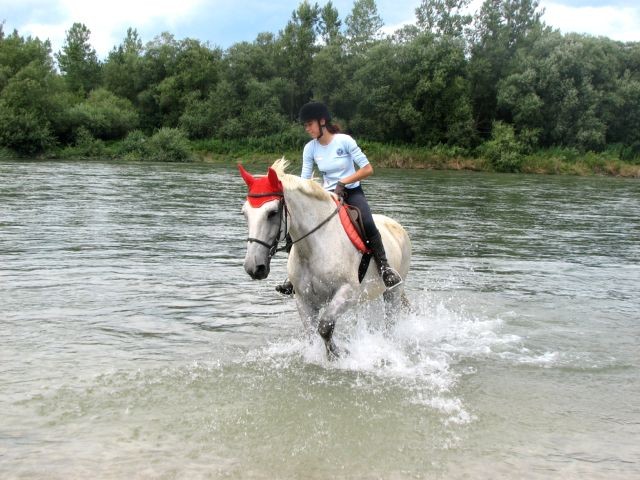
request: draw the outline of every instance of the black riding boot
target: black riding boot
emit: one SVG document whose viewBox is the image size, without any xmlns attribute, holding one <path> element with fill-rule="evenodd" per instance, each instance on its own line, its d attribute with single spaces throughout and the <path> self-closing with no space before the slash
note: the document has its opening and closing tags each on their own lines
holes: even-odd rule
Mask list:
<svg viewBox="0 0 640 480">
<path fill-rule="evenodd" d="M 378 231 L 377 235 L 369 239 L 369 246 L 371 249 L 384 283 L 388 290 L 395 287 L 402 283 L 402 279 L 398 273 L 394 269 L 389 266 L 381 236 Z"/>
</svg>

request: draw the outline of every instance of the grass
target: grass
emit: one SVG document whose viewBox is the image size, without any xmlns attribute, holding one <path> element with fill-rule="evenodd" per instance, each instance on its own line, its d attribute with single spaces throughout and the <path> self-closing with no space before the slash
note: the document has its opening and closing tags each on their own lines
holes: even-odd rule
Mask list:
<svg viewBox="0 0 640 480">
<path fill-rule="evenodd" d="M 305 136 L 280 135 L 263 138 L 248 138 L 240 140 L 228 140 L 212 139 L 188 141 L 174 131 L 154 147 L 166 155 L 151 155 L 146 149 L 137 150 L 131 148 L 132 139 L 113 142 L 105 142 L 89 139 L 79 145 L 59 149 L 54 152 L 47 152 L 40 158 L 85 159 L 124 159 L 160 161 L 172 161 L 173 157 L 178 161 L 184 161 L 189 157 L 193 161 L 222 164 L 234 164 L 240 162 L 247 164 L 266 164 L 284 156 L 295 166 L 300 164 L 302 149 L 307 140 Z M 496 165 L 488 158 L 482 156 L 482 148 L 470 150 L 455 146 L 439 145 L 432 147 L 387 144 L 362 140 L 359 144 L 374 166 L 385 168 L 447 170 L 496 171 Z M 554 147 L 518 157 L 516 173 L 558 175 L 601 175 L 640 178 L 640 157 L 625 161 L 621 159 L 620 149 L 613 148 L 599 153 L 590 152 L 582 153 L 575 149 Z M 16 158 L 4 148 L 0 153 L 0 158 Z M 165 154 L 173 150 L 182 154 L 178 157 Z M 192 154 L 187 157 L 184 150 L 189 150 Z M 136 139 L 135 141 L 144 143 L 148 140 Z"/>
</svg>

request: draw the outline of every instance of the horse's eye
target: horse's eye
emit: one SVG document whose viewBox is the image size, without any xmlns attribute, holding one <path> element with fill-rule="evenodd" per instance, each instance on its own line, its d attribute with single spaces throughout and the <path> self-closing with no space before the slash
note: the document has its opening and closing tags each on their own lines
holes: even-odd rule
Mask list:
<svg viewBox="0 0 640 480">
<path fill-rule="evenodd" d="M 277 215 L 277 211 L 273 210 L 269 212 L 267 216 L 269 218 L 267 219 L 272 219 Z"/>
</svg>

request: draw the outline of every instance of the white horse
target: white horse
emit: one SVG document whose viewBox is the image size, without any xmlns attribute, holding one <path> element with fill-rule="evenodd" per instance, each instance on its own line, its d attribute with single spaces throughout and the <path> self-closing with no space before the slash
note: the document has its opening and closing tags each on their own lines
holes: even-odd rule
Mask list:
<svg viewBox="0 0 640 480">
<path fill-rule="evenodd" d="M 349 239 L 339 219 L 334 195 L 326 191 L 316 182 L 285 173 L 287 162 L 280 158 L 269 168 L 267 176 L 253 177 L 239 165 L 241 173 L 249 188 L 249 194 L 242 210 L 248 224 L 249 235 L 244 265 L 245 271 L 254 279 L 264 279 L 269 275 L 271 258 L 276 252 L 285 249 L 277 247 L 288 232 L 292 241 L 288 262 L 288 276 L 294 287 L 298 310 L 307 332 L 317 331 L 325 341 L 328 354 L 340 355 L 332 337 L 337 318 L 357 303 L 370 300 L 383 295 L 386 304 L 395 307 L 407 304 L 403 284 L 392 290 L 387 291 L 373 259 L 361 283 L 358 278 L 358 269 L 362 256 Z M 374 215 L 375 222 L 381 234 L 389 263 L 405 279 L 409 269 L 411 246 L 408 234 L 399 223 L 383 215 Z"/>
</svg>

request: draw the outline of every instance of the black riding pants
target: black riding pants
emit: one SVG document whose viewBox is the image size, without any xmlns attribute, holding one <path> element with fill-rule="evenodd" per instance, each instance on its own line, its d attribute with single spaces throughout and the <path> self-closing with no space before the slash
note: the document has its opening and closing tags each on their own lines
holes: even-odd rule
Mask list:
<svg viewBox="0 0 640 480">
<path fill-rule="evenodd" d="M 371 211 L 364 193 L 361 187 L 359 185 L 358 187 L 345 189 L 345 203 L 357 207 L 360 211 L 361 217 L 367 238 L 370 239 L 376 237 L 379 233 L 373 219 Z"/>
</svg>

